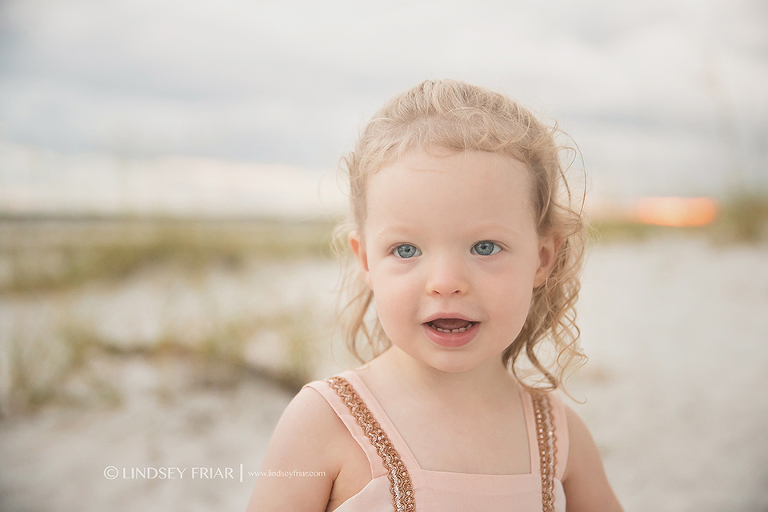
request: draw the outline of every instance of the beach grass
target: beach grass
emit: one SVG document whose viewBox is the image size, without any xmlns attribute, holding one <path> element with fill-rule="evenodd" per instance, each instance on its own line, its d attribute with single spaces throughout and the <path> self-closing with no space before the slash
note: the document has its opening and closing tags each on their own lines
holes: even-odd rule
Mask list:
<svg viewBox="0 0 768 512">
<path fill-rule="evenodd" d="M 161 273 L 173 270 L 192 284 L 215 267 L 237 274 L 270 263 L 332 258 L 330 242 L 334 219 L 313 219 L 299 222 L 273 219 L 221 220 L 5 218 L 0 218 L 0 299 L 8 308 L 8 328 L 0 334 L 0 414 L 29 410 L 52 403 L 96 402 L 117 405 L 121 394 L 108 375 L 100 375 L 90 370 L 89 361 L 94 357 L 141 357 L 151 360 L 167 357 L 182 358 L 197 366 L 202 385 L 219 386 L 256 374 L 293 391 L 309 379 L 313 366 L 314 335 L 311 314 L 301 308 L 283 313 L 225 318 L 209 312 L 211 327 L 201 339 L 190 340 L 171 330 L 150 343 L 121 345 L 102 337 L 88 319 L 73 315 L 67 297 L 83 294 L 83 287 L 95 281 L 119 290 L 133 282 L 133 275 L 151 266 Z M 280 364 L 264 365 L 246 358 L 246 346 L 267 330 L 288 347 Z M 43 310 L 46 322 L 34 321 L 36 303 L 56 311 Z M 29 322 L 13 316 L 28 310 Z M 78 391 L 71 394 L 72 381 Z"/>
<path fill-rule="evenodd" d="M 768 195 L 758 193 L 742 192 L 729 195 L 723 202 L 721 214 L 713 227 L 717 232 L 720 238 L 725 241 L 745 241 L 749 242 L 762 241 L 768 239 Z"/>
<path fill-rule="evenodd" d="M 42 335 L 17 331 L 5 342 L 7 370 L 4 396 L 0 396 L 0 417 L 33 411 L 50 403 L 74 406 L 119 406 L 122 402 L 119 377 L 108 372 L 100 371 L 91 364 L 94 358 L 116 358 L 137 357 L 154 364 L 171 359 L 184 361 L 195 369 L 195 384 L 204 387 L 215 388 L 230 387 L 249 377 L 265 379 L 291 392 L 296 392 L 311 379 L 319 340 L 309 324 L 310 316 L 304 307 L 297 310 L 276 315 L 243 317 L 216 325 L 209 335 L 194 343 L 173 333 L 168 333 L 151 344 L 116 344 L 110 340 L 101 338 L 91 326 L 65 321 Z M 280 365 L 262 363 L 247 355 L 248 346 L 263 332 L 274 333 L 288 346 Z"/>
<path fill-rule="evenodd" d="M 0 222 L 0 293 L 18 293 L 70 288 L 95 279 L 125 277 L 143 265 L 172 261 L 189 269 L 201 268 L 214 262 L 236 267 L 248 258 L 275 260 L 308 257 L 331 257 L 330 240 L 334 219 L 325 219 L 297 222 L 274 219 L 262 219 L 235 221 L 151 219 L 68 219 L 2 218 Z"/>
</svg>

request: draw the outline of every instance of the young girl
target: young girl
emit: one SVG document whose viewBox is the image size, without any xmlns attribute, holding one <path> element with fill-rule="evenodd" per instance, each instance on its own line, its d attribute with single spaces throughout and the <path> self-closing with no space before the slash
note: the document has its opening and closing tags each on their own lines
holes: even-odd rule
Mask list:
<svg viewBox="0 0 768 512">
<path fill-rule="evenodd" d="M 507 97 L 467 83 L 444 80 L 425 82 L 393 99 L 374 115 L 347 161 L 351 189 L 352 229 L 346 234 L 357 266 L 349 290 L 347 342 L 357 357 L 365 347 L 375 356 L 366 364 L 328 379 L 307 384 L 291 402 L 278 423 L 261 467 L 274 476 L 259 476 L 248 511 L 332 511 L 347 512 L 430 511 L 609 511 L 622 510 L 606 479 L 599 453 L 585 425 L 554 391 L 562 387 L 564 371 L 581 357 L 574 311 L 583 256 L 584 224 L 571 206 L 553 130 Z M 540 377 L 537 384 L 522 377 L 523 364 Z"/>
</svg>

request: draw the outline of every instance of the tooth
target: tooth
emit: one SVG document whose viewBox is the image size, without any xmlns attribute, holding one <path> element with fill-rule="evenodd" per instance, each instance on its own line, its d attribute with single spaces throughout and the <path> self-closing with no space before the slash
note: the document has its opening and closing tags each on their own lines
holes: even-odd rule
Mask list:
<svg viewBox="0 0 768 512">
<path fill-rule="evenodd" d="M 437 327 L 433 327 L 437 330 L 441 332 L 452 333 L 456 333 L 465 332 L 470 327 L 464 327 L 456 329 L 450 330 L 444 329 Z"/>
</svg>

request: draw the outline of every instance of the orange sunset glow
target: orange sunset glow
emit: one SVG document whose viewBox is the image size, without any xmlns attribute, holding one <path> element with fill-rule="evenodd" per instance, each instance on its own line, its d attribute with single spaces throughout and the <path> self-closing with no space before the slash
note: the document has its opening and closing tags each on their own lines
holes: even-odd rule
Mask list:
<svg viewBox="0 0 768 512">
<path fill-rule="evenodd" d="M 715 220 L 719 211 L 719 205 L 716 200 L 706 197 L 689 198 L 677 197 L 647 197 L 639 200 L 634 210 L 634 215 L 637 220 L 642 223 L 654 225 L 679 227 L 702 226 L 709 224 Z"/>
</svg>

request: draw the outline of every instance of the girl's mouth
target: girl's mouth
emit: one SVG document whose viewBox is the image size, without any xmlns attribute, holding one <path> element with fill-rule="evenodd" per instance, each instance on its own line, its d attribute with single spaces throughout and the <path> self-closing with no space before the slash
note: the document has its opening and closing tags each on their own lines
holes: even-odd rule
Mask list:
<svg viewBox="0 0 768 512">
<path fill-rule="evenodd" d="M 467 321 L 458 319 L 439 319 L 428 323 L 428 325 L 439 332 L 448 333 L 458 333 L 465 332 L 478 322 Z"/>
<path fill-rule="evenodd" d="M 435 343 L 442 346 L 457 348 L 465 345 L 474 339 L 478 332 L 479 326 L 478 322 L 452 318 L 450 319 L 437 319 L 423 324 L 424 331 L 427 337 Z"/>
</svg>

